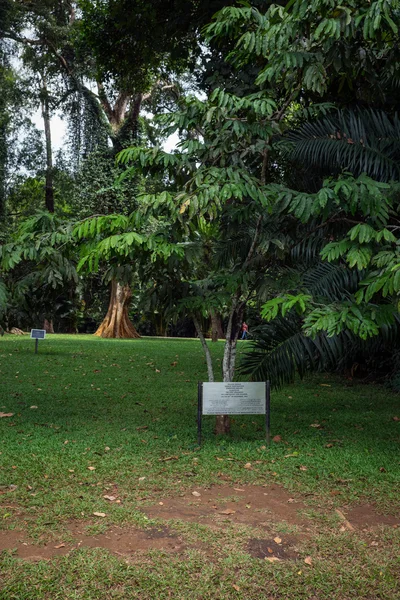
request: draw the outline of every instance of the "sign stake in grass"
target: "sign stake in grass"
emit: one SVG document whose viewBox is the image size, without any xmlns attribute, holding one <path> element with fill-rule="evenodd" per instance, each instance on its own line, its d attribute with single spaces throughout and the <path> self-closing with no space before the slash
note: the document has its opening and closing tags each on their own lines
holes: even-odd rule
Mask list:
<svg viewBox="0 0 400 600">
<path fill-rule="evenodd" d="M 198 429 L 198 444 L 201 446 L 202 415 L 214 415 L 225 414 L 229 415 L 248 414 L 265 414 L 266 434 L 266 439 L 268 446 L 270 443 L 270 382 L 251 382 L 247 383 L 231 382 L 198 382 L 198 409 L 197 413 Z"/>
<path fill-rule="evenodd" d="M 35 354 L 39 353 L 38 352 L 38 346 L 39 340 L 44 339 L 45 339 L 46 335 L 46 330 L 34 329 L 32 329 L 30 335 L 31 339 L 35 339 Z"/>
</svg>

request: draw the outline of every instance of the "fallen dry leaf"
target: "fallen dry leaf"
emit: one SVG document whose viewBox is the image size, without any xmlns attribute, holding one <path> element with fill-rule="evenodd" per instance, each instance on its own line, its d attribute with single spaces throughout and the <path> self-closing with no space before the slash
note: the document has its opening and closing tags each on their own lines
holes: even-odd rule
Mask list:
<svg viewBox="0 0 400 600">
<path fill-rule="evenodd" d="M 391 419 L 396 422 L 400 421 L 400 418 L 397 416 L 395 416 Z"/>
<path fill-rule="evenodd" d="M 332 448 L 333 446 L 333 444 L 331 443 L 327 444 L 324 446 L 327 448 Z"/>
<path fill-rule="evenodd" d="M 194 492 L 193 490 L 192 495 L 196 497 L 200 497 L 201 495 L 199 492 L 195 491 Z"/>
<path fill-rule="evenodd" d="M 137 480 L 142 481 L 146 479 L 146 478 L 144 475 L 143 477 L 139 477 L 139 479 Z"/>
<path fill-rule="evenodd" d="M 370 545 L 371 546 L 377 546 L 380 544 L 376 541 L 372 541 Z"/>
<path fill-rule="evenodd" d="M 0 418 L 3 418 L 10 417 L 14 416 L 14 413 L 6 413 L 0 412 Z"/>
<path fill-rule="evenodd" d="M 164 504 L 164 503 L 160 501 L 159 504 L 159 505 L 163 506 Z"/>
<path fill-rule="evenodd" d="M 93 471 L 95 470 L 95 467 L 91 466 L 90 467 L 89 465 L 88 470 Z"/>
<path fill-rule="evenodd" d="M 251 462 L 250 464 L 249 462 L 245 464 L 244 467 L 246 469 L 251 469 Z"/>
<path fill-rule="evenodd" d="M 239 592 L 240 591 L 240 587 L 234 584 L 232 586 L 235 590 Z"/>
<path fill-rule="evenodd" d="M 265 557 L 265 560 L 272 563 L 277 562 L 278 562 L 281 560 L 277 557 Z"/>
<path fill-rule="evenodd" d="M 39 407 L 35 405 L 33 405 L 29 407 L 31 408 L 29 409 L 36 409 Z"/>
<path fill-rule="evenodd" d="M 315 424 L 310 424 L 310 427 L 315 428 L 321 428 L 322 426 L 318 423 L 313 423 Z"/>
<path fill-rule="evenodd" d="M 268 553 L 273 554 L 273 550 L 269 547 L 267 549 Z"/>
<path fill-rule="evenodd" d="M 104 450 L 106 451 L 104 452 L 106 452 L 110 451 L 110 447 L 106 446 Z"/>
<path fill-rule="evenodd" d="M 295 499 L 291 498 L 289 498 L 288 501 L 288 503 L 294 503 L 295 501 Z"/>
<path fill-rule="evenodd" d="M 275 537 L 274 539 L 275 543 L 280 544 L 282 543 L 282 539 L 278 537 Z"/>
<path fill-rule="evenodd" d="M 240 488 L 234 488 L 235 491 L 240 492 L 245 492 L 245 490 Z"/>
<path fill-rule="evenodd" d="M 282 441 L 282 439 L 280 435 L 277 435 L 273 437 L 272 440 L 272 441 L 277 443 Z"/>
<path fill-rule="evenodd" d="M 63 547 L 65 547 L 65 543 L 62 543 L 53 547 L 56 549 L 59 549 Z"/>
<path fill-rule="evenodd" d="M 98 517 L 102 517 L 102 518 L 106 517 L 106 513 L 98 512 L 93 512 L 93 515 Z"/>
<path fill-rule="evenodd" d="M 308 469 L 306 466 L 302 465 L 299 467 L 300 472 L 301 471 L 307 471 Z"/>
<path fill-rule="evenodd" d="M 304 563 L 310 566 L 312 565 L 312 558 L 309 556 L 304 559 Z"/>
<path fill-rule="evenodd" d="M 103 498 L 111 502 L 113 502 L 115 499 L 116 501 L 116 497 L 111 495 L 104 495 Z"/>
<path fill-rule="evenodd" d="M 227 509 L 225 510 L 220 512 L 220 514 L 226 515 L 230 515 L 235 514 L 236 511 L 231 509 Z"/>
<path fill-rule="evenodd" d="M 160 373 L 161 371 L 157 369 L 155 371 L 156 373 Z"/>
</svg>

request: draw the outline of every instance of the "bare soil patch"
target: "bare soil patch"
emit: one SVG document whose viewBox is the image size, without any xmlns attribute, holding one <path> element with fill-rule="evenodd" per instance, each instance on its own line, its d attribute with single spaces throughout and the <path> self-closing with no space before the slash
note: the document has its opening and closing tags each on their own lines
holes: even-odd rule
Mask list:
<svg viewBox="0 0 400 600">
<path fill-rule="evenodd" d="M 61 556 L 67 554 L 70 550 L 72 546 L 63 545 L 59 548 L 54 547 L 59 544 L 54 543 L 42 546 L 33 543 L 31 539 L 22 531 L 10 531 L 6 530 L 4 531 L 0 531 L 0 551 L 17 549 L 17 556 L 22 559 L 35 561 L 38 560 L 49 560 L 56 556 Z"/>
<path fill-rule="evenodd" d="M 278 486 L 226 486 L 206 488 L 197 487 L 183 496 L 172 498 L 166 498 L 163 502 L 142 510 L 151 518 L 172 519 L 208 524 L 221 524 L 228 519 L 232 522 L 241 523 L 252 526 L 260 526 L 274 522 L 284 521 L 292 525 L 307 525 L 306 520 L 299 515 L 298 511 L 305 508 L 303 502 L 292 496 L 282 488 Z"/>
<path fill-rule="evenodd" d="M 93 548 L 98 547 L 105 548 L 116 554 L 130 554 L 137 551 L 146 551 L 152 549 L 171 551 L 178 553 L 183 552 L 185 545 L 181 538 L 170 532 L 167 527 L 156 528 L 141 530 L 135 528 L 112 526 L 105 534 L 91 535 L 85 534 L 81 523 L 73 523 L 69 528 L 74 537 L 77 541 L 77 547 L 89 547 Z"/>
<path fill-rule="evenodd" d="M 278 535 L 273 539 L 260 539 L 253 536 L 247 543 L 246 550 L 251 556 L 263 559 L 274 558 L 281 560 L 293 560 L 297 559 L 296 541 L 309 536 L 313 530 L 313 521 L 304 514 L 305 505 L 302 500 L 291 495 L 278 485 L 265 486 L 242 486 L 224 485 L 207 488 L 197 487 L 181 496 L 171 498 L 167 497 L 155 505 L 141 509 L 147 516 L 165 521 L 176 520 L 203 524 L 213 528 L 223 529 L 228 523 L 241 524 L 271 532 L 278 523 L 282 526 L 296 526 L 296 535 L 287 533 Z M 18 557 L 28 560 L 45 560 L 64 555 L 73 550 L 81 547 L 96 548 L 104 548 L 115 554 L 129 557 L 136 552 L 156 549 L 182 555 L 188 548 L 198 548 L 208 553 L 208 548 L 202 543 L 189 543 L 165 526 L 142 530 L 129 526 L 112 526 L 104 533 L 92 535 L 85 529 L 90 523 L 84 521 L 69 523 L 69 530 L 74 542 L 53 541 L 43 545 L 39 545 L 31 540 L 24 531 L 8 530 L 0 530 L 0 552 L 4 550 L 16 550 Z M 400 516 L 384 515 L 377 513 L 373 505 L 368 504 L 350 508 L 342 509 L 348 528 L 366 531 L 382 525 L 400 527 Z"/>
<path fill-rule="evenodd" d="M 400 527 L 400 515 L 384 515 L 377 513 L 376 508 L 370 504 L 366 504 L 347 509 L 344 513 L 349 522 L 357 529 L 372 529 L 383 525 Z"/>
<path fill-rule="evenodd" d="M 84 532 L 85 523 L 71 523 L 69 529 L 74 538 L 74 543 L 53 542 L 42 546 L 34 543 L 21 531 L 0 531 L 0 551 L 17 549 L 17 557 L 30 560 L 42 560 L 64 555 L 74 549 L 82 547 L 97 548 L 104 548 L 117 555 L 130 555 L 138 551 L 146 551 L 152 549 L 156 549 L 179 553 L 183 552 L 186 546 L 182 539 L 169 531 L 166 527 L 141 530 L 130 527 L 124 527 L 112 526 L 105 534 L 91 535 Z"/>
</svg>

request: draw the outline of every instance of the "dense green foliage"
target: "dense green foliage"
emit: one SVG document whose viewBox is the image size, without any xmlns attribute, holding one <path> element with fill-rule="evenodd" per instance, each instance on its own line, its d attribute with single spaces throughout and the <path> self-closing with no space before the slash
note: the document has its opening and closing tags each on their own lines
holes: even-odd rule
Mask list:
<svg viewBox="0 0 400 600">
<path fill-rule="evenodd" d="M 255 351 L 244 358 L 241 372 L 260 378 L 271 377 L 277 385 L 309 369 L 352 368 L 352 357 L 383 375 L 397 372 L 399 267 L 398 244 L 398 193 L 399 125 L 396 110 L 399 62 L 398 1 L 346 2 L 338 7 L 329 0 L 293 0 L 287 3 L 241 2 L 234 6 L 222 1 L 200 2 L 64 2 L 42 0 L 34 5 L 21 2 L 7 3 L 0 37 L 25 65 L 24 79 L 15 79 L 26 102 L 41 103 L 46 122 L 62 106 L 69 122 L 70 156 L 53 167 L 51 141 L 47 133 L 44 148 L 32 140 L 25 153 L 38 168 L 18 177 L 2 206 L 18 213 L 3 254 L 25 242 L 18 220 L 39 204 L 44 183 L 47 209 L 56 211 L 80 248 L 71 261 L 81 270 L 79 285 L 67 293 L 77 299 L 76 312 L 90 289 L 96 298 L 96 311 L 107 300 L 100 287 L 112 279 L 135 286 L 134 311 L 154 315 L 155 326 L 180 319 L 193 319 L 201 338 L 211 317 L 226 327 L 227 343 L 223 369 L 226 378 L 234 376 L 236 347 L 242 321 L 250 316 Z M 176 149 L 168 153 L 161 144 L 172 134 L 181 140 Z M 48 264 L 41 260 L 36 275 L 30 275 L 38 289 Z M 26 250 L 20 253 L 18 268 L 32 269 Z M 4 258 L 8 282 L 21 277 Z M 47 232 L 37 241 L 38 247 L 46 247 Z M 3 300 L 2 314 L 11 321 Z M 143 108 L 153 111 L 143 118 Z M 10 108 L 1 111 L 5 120 Z"/>
</svg>

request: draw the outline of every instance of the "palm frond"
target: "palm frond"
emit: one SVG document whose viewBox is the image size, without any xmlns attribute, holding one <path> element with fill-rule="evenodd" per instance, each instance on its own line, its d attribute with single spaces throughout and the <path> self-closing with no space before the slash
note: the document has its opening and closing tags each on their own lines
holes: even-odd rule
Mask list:
<svg viewBox="0 0 400 600">
<path fill-rule="evenodd" d="M 300 162 L 325 167 L 335 168 L 351 172 L 355 176 L 364 172 L 375 179 L 381 181 L 388 181 L 392 179 L 398 179 L 400 174 L 400 120 L 397 114 L 392 117 L 379 110 L 367 109 L 369 110 L 351 110 L 339 111 L 334 114 L 303 125 L 299 130 L 291 132 L 287 137 L 293 144 L 291 158 Z"/>
<path fill-rule="evenodd" d="M 352 342 L 350 337 L 345 334 L 331 338 L 324 335 L 319 335 L 314 339 L 305 336 L 302 330 L 302 320 L 296 315 L 291 313 L 284 318 L 280 317 L 269 323 L 264 324 L 253 332 L 255 339 L 249 351 L 242 356 L 239 372 L 253 380 L 263 381 L 270 380 L 273 387 L 278 388 L 285 384 L 293 382 L 297 374 L 302 378 L 306 372 L 338 367 L 346 356 Z"/>
<path fill-rule="evenodd" d="M 289 313 L 285 318 L 280 317 L 253 330 L 252 333 L 254 340 L 247 351 L 242 355 L 239 370 L 240 374 L 256 381 L 270 380 L 273 387 L 278 388 L 293 382 L 296 376 L 303 378 L 307 372 L 326 371 L 342 371 L 347 367 L 353 367 L 363 363 L 367 368 L 366 376 L 377 375 L 388 378 L 399 368 L 400 338 L 400 315 L 394 324 L 382 327 L 379 336 L 364 340 L 348 331 L 344 331 L 340 335 L 331 337 L 321 334 L 313 338 L 305 336 L 302 330 L 302 320 L 296 313 Z"/>
<path fill-rule="evenodd" d="M 348 298 L 357 291 L 359 282 L 364 278 L 364 272 L 349 268 L 345 265 L 320 262 L 315 266 L 306 271 L 303 276 L 303 283 L 306 289 L 315 297 L 323 297 L 328 298 L 332 301 Z"/>
</svg>

